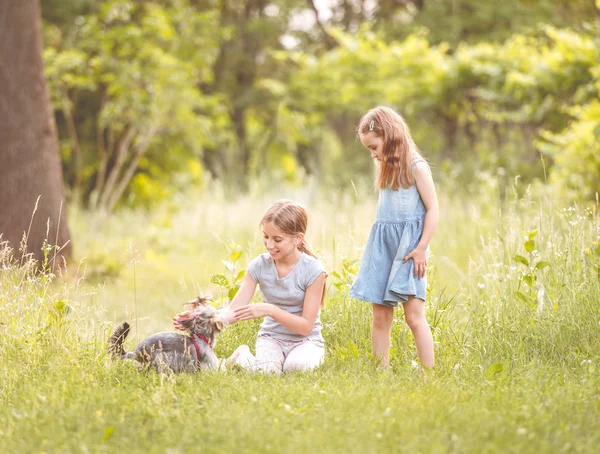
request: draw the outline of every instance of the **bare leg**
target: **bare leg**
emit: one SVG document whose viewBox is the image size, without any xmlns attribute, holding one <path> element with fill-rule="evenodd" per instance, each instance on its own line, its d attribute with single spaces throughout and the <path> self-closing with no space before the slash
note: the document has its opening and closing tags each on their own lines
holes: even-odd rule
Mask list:
<svg viewBox="0 0 600 454">
<path fill-rule="evenodd" d="M 373 304 L 372 344 L 374 357 L 379 361 L 381 366 L 383 367 L 387 366 L 389 362 L 390 342 L 391 329 L 393 318 L 393 314 L 394 308 L 389 306 L 385 306 L 378 304 Z"/>
<path fill-rule="evenodd" d="M 428 368 L 434 368 L 434 349 L 432 333 L 425 316 L 424 301 L 413 296 L 410 296 L 407 302 L 403 304 L 405 319 L 408 325 L 411 330 L 415 340 L 418 356 L 422 364 Z"/>
</svg>

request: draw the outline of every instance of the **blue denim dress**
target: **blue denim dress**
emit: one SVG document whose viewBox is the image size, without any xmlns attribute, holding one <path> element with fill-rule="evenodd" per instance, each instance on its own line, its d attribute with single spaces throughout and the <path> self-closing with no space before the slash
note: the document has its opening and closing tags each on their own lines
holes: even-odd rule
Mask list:
<svg viewBox="0 0 600 454">
<path fill-rule="evenodd" d="M 426 210 L 415 183 L 407 189 L 401 188 L 397 191 L 390 189 L 381 189 L 379 195 L 377 217 L 369 236 L 357 277 L 349 293 L 351 297 L 368 302 L 396 307 L 399 302 L 407 302 L 409 296 L 413 295 L 425 301 L 427 283 L 425 275 L 422 279 L 414 278 L 414 263 L 412 258 L 404 264 L 403 260 L 419 243 L 423 230 Z M 414 176 L 414 166 L 421 161 L 426 162 L 417 155 L 412 161 L 411 170 Z"/>
</svg>

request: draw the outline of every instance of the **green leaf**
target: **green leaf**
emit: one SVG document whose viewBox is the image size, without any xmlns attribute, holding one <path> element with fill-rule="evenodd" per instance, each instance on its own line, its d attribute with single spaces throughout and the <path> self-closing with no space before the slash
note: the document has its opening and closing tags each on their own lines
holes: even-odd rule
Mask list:
<svg viewBox="0 0 600 454">
<path fill-rule="evenodd" d="M 239 290 L 240 286 L 238 285 L 235 286 L 231 288 L 230 289 L 228 293 L 228 297 L 231 301 L 233 299 Z"/>
<path fill-rule="evenodd" d="M 527 303 L 529 302 L 527 298 L 523 293 L 519 292 L 515 292 L 514 294 L 525 303 Z"/>
<path fill-rule="evenodd" d="M 537 229 L 535 230 L 533 230 L 528 233 L 529 240 L 533 240 L 537 234 Z"/>
<path fill-rule="evenodd" d="M 236 283 L 241 279 L 244 277 L 246 270 L 244 269 L 242 269 L 234 279 L 233 282 Z"/>
<path fill-rule="evenodd" d="M 225 288 L 229 287 L 229 282 L 226 276 L 225 276 L 221 274 L 217 274 L 211 276 L 210 282 Z"/>
<path fill-rule="evenodd" d="M 501 373 L 504 371 L 504 367 L 503 363 L 499 362 L 498 362 L 491 364 L 487 369 L 485 374 L 487 378 L 492 378 Z"/>
<path fill-rule="evenodd" d="M 540 261 L 536 263 L 535 268 L 536 270 L 540 270 L 551 265 L 551 263 L 547 261 Z"/>
<path fill-rule="evenodd" d="M 533 288 L 535 283 L 536 279 L 535 275 L 529 274 L 526 275 L 522 277 L 522 279 L 530 288 Z"/>
<path fill-rule="evenodd" d="M 235 264 L 232 262 L 224 260 L 221 260 L 222 262 L 225 266 L 229 272 L 233 272 L 235 267 Z"/>
<path fill-rule="evenodd" d="M 596 247 L 595 249 L 595 253 L 600 256 L 600 242 L 599 242 Z"/>
<path fill-rule="evenodd" d="M 594 129 L 594 134 L 597 139 L 600 139 L 600 125 L 596 125 Z M 597 0 L 597 5 L 600 1 L 600 0 Z M 600 6 L 597 7 L 600 8 Z"/>
<path fill-rule="evenodd" d="M 530 253 L 535 249 L 535 241 L 533 240 L 529 240 L 524 243 L 525 250 Z"/>
<path fill-rule="evenodd" d="M 64 316 L 70 313 L 72 309 L 68 304 L 61 300 L 54 302 L 54 309 L 57 314 L 61 316 Z"/>
<path fill-rule="evenodd" d="M 115 427 L 111 426 L 110 426 L 105 429 L 102 440 L 105 442 L 110 438 L 115 430 Z"/>
<path fill-rule="evenodd" d="M 529 261 L 524 257 L 519 255 L 515 255 L 514 258 L 515 261 L 521 263 L 526 266 L 528 267 L 529 265 Z"/>
<path fill-rule="evenodd" d="M 243 251 L 241 250 L 236 250 L 232 252 L 230 256 L 230 262 L 236 263 L 235 262 L 237 261 L 242 257 L 243 253 Z"/>
<path fill-rule="evenodd" d="M 257 86 L 264 89 L 269 91 L 273 96 L 280 97 L 286 94 L 287 90 L 287 85 L 275 79 L 271 78 L 265 78 L 257 81 Z"/>
<path fill-rule="evenodd" d="M 359 356 L 359 351 L 356 345 L 352 342 L 348 342 L 349 349 L 355 358 Z"/>
</svg>

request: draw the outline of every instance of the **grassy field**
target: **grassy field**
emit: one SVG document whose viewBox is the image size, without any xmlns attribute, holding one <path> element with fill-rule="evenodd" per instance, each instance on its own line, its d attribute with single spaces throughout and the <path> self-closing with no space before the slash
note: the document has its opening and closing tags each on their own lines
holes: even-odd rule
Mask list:
<svg viewBox="0 0 600 454">
<path fill-rule="evenodd" d="M 375 215 L 376 197 L 366 188 L 342 194 L 279 193 L 308 204 L 310 216 L 308 240 L 330 272 L 327 302 L 322 316 L 327 347 L 326 364 L 316 372 L 275 377 L 252 376 L 236 371 L 177 377 L 138 373 L 130 364 L 109 362 L 104 344 L 114 324 L 127 319 L 133 328 L 128 347 L 152 332 L 171 329 L 171 317 L 196 294 L 213 294 L 217 306 L 226 300 L 226 292 L 209 281 L 213 274 L 231 275 L 244 268 L 246 261 L 263 250 L 257 223 L 275 197 L 255 195 L 229 202 L 219 192 L 183 197 L 150 212 L 124 211 L 111 218 L 72 209 L 70 221 L 77 259 L 64 276 L 32 275 L 29 265 L 12 262 L 8 248 L 0 252 L 0 453 L 155 452 L 159 453 L 222 452 L 296 453 L 301 452 L 423 452 L 427 453 L 600 452 L 600 219 L 597 206 L 559 206 L 544 188 L 511 191 L 501 200 L 494 182 L 483 179 L 476 197 L 457 197 L 458 187 L 439 187 L 442 219 L 434 239 L 429 277 L 428 314 L 436 345 L 436 374 L 424 374 L 416 362 L 413 339 L 399 312 L 393 330 L 391 368 L 378 371 L 370 354 L 370 305 L 348 299 L 347 292 Z M 216 348 L 218 356 L 228 356 L 241 342 L 252 346 L 259 325 L 257 321 L 233 326 L 223 333 Z M 223 263 L 238 246 L 243 252 L 232 273 Z"/>
</svg>

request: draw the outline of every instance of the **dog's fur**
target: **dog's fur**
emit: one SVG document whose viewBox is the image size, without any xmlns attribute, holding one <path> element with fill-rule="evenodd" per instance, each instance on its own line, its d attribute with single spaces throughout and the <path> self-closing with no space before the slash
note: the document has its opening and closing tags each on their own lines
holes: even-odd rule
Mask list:
<svg viewBox="0 0 600 454">
<path fill-rule="evenodd" d="M 178 325 L 182 327 L 187 335 L 170 332 L 161 332 L 153 335 L 141 341 L 132 353 L 124 350 L 123 344 L 129 333 L 130 325 L 126 322 L 117 327 L 109 339 L 109 354 L 114 359 L 135 360 L 143 366 L 155 368 L 157 372 L 166 372 L 171 371 L 177 373 L 186 372 L 193 373 L 199 369 L 208 370 L 220 368 L 220 362 L 213 350 L 216 342 L 216 338 L 224 325 L 220 312 L 208 303 L 208 299 L 199 297 L 187 303 L 188 311 L 178 317 Z M 202 335 L 210 340 L 211 345 L 200 339 L 195 338 L 201 355 L 199 363 L 196 350 L 191 337 L 194 334 Z"/>
</svg>

